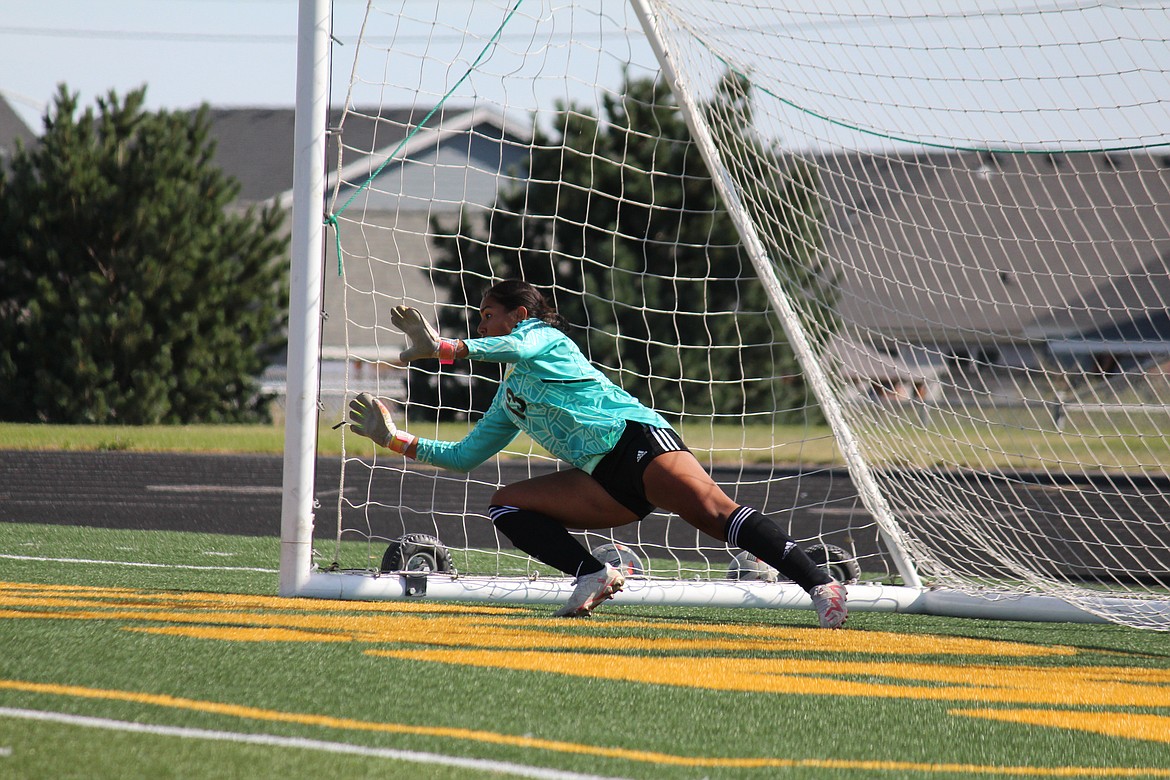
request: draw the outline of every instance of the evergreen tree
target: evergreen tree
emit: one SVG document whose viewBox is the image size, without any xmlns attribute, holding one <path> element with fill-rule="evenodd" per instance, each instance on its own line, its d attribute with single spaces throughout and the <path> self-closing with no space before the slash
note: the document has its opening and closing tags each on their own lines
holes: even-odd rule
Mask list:
<svg viewBox="0 0 1170 780">
<path fill-rule="evenodd" d="M 661 82 L 638 80 L 626 82 L 620 98 L 608 97 L 598 118 L 574 106 L 558 112 L 551 137 L 537 133 L 523 186 L 502 194 L 497 207 L 478 225 L 463 220 L 453 235 L 443 236 L 440 224 L 432 225 L 439 249 L 434 280 L 455 302 L 477 309 L 483 289 L 466 289 L 464 279 L 520 277 L 546 289 L 556 284 L 558 309 L 571 322 L 588 328 L 573 333 L 590 357 L 631 393 L 663 412 L 739 414 L 765 412 L 784 417 L 804 414 L 812 401 L 765 292 L 676 105 Z M 766 159 L 763 184 L 748 205 L 781 278 L 822 333 L 832 328 L 831 281 L 820 277 L 812 260 L 821 247 L 818 183 L 813 169 L 764 146 L 753 132 L 749 82 L 729 73 L 704 109 L 720 131 L 728 165 L 747 165 Z M 411 401 L 424 409 L 468 402 L 482 412 L 495 389 L 488 382 L 438 381 L 435 376 L 412 371 Z M 449 308 L 441 325 L 449 333 L 469 333 L 477 318 Z M 736 356 L 707 350 L 727 344 L 743 344 Z M 491 365 L 471 364 L 466 370 L 498 377 Z"/>
<path fill-rule="evenodd" d="M 44 133 L 34 148 L 20 150 L 0 177 L 0 388 L 0 420 L 145 424 L 258 420 L 267 417 L 267 399 L 259 397 L 257 376 L 285 348 L 287 243 L 279 206 L 235 215 L 227 211 L 240 186 L 213 164 L 207 107 L 195 112 L 144 112 L 145 87 L 120 98 L 113 92 L 79 114 L 77 98 L 62 85 L 44 119 Z"/>
</svg>

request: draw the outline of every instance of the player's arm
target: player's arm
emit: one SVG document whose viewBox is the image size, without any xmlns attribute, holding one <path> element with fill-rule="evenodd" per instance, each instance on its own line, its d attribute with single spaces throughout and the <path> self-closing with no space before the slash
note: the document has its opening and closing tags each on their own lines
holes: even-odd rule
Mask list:
<svg viewBox="0 0 1170 780">
<path fill-rule="evenodd" d="M 463 439 L 458 442 L 449 442 L 420 438 L 417 443 L 417 459 L 452 471 L 469 472 L 503 449 L 515 439 L 520 431 L 504 411 L 501 400 L 502 395 L 498 393 L 488 410 Z"/>
<path fill-rule="evenodd" d="M 460 442 L 448 442 L 422 438 L 397 428 L 387 407 L 378 399 L 367 393 L 360 393 L 350 404 L 350 426 L 355 432 L 396 453 L 453 471 L 468 472 L 496 454 L 514 440 L 520 430 L 511 422 L 499 403 L 494 401 L 487 413 Z"/>
<path fill-rule="evenodd" d="M 544 329 L 528 330 L 501 336 L 477 338 L 467 340 L 442 338 L 418 310 L 407 306 L 399 306 L 391 309 L 391 323 L 408 337 L 409 346 L 399 354 L 399 362 L 404 365 L 414 360 L 436 358 L 443 362 L 466 358 L 492 362 L 513 363 L 536 356 L 550 348 L 554 342 L 550 338 L 551 332 Z"/>
<path fill-rule="evenodd" d="M 536 357 L 547 352 L 555 346 L 561 333 L 554 328 L 518 328 L 509 334 L 471 339 L 461 342 L 468 358 L 474 360 L 504 363 L 515 363 Z"/>
</svg>

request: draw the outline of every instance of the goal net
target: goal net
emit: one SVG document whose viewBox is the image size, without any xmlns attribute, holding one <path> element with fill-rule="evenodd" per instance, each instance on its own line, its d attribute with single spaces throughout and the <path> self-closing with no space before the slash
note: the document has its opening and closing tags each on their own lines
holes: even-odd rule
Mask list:
<svg viewBox="0 0 1170 780">
<path fill-rule="evenodd" d="M 405 342 L 387 316 L 395 304 L 416 306 L 449 337 L 474 336 L 481 294 L 493 281 L 520 276 L 541 287 L 573 326 L 571 336 L 598 368 L 669 419 L 729 495 L 770 515 L 855 585 L 850 590 L 853 607 L 1048 619 L 1104 619 L 1170 631 L 1170 381 L 1170 112 L 1167 8 L 1162 4 L 954 4 L 930 13 L 873 12 L 856 4 L 667 0 L 526 0 L 426 3 L 375 1 L 355 29 L 334 29 L 333 69 L 350 77 L 333 95 L 325 206 L 329 219 L 320 361 L 323 422 L 340 423 L 348 397 L 365 390 L 386 400 L 405 429 L 428 438 L 461 439 L 490 402 L 502 375 L 490 364 L 390 366 Z M 345 450 L 338 487 L 318 492 L 311 592 L 557 600 L 566 581 L 497 537 L 485 510 L 496 487 L 565 466 L 523 438 L 469 475 L 444 472 L 374 448 L 341 427 Z M 623 597 L 664 604 L 693 593 L 698 604 L 802 604 L 800 592 L 753 578 L 770 576 L 673 516 L 656 514 L 641 523 L 581 537 L 587 547 L 620 544 L 639 574 Z"/>
</svg>

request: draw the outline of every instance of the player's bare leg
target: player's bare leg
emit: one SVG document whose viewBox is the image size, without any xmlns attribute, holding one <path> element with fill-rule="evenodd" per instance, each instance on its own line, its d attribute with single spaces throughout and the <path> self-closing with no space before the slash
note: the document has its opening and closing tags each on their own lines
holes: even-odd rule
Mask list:
<svg viewBox="0 0 1170 780">
<path fill-rule="evenodd" d="M 617 568 L 596 559 L 567 529 L 604 529 L 626 524 L 638 519 L 636 515 L 613 498 L 589 475 L 574 469 L 533 478 L 500 488 L 493 497 L 490 512 L 495 526 L 519 548 L 538 559 L 576 577 L 575 587 L 566 604 L 555 612 L 556 616 L 574 617 L 590 615 L 592 610 L 623 588 L 625 577 Z"/>
<path fill-rule="evenodd" d="M 738 505 L 719 487 L 690 452 L 680 451 L 662 454 L 648 465 L 644 477 L 647 498 L 657 506 L 677 514 L 692 525 L 716 539 L 727 541 L 755 555 L 797 583 L 809 593 L 822 627 L 837 628 L 843 625 L 847 617 L 845 586 L 834 581 L 812 561 L 796 542 L 773 521 L 753 508 Z"/>
</svg>

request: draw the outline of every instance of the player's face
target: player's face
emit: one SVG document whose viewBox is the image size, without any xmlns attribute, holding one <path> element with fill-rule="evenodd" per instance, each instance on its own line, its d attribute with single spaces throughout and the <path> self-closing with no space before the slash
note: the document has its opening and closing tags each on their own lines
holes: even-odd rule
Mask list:
<svg viewBox="0 0 1170 780">
<path fill-rule="evenodd" d="M 482 302 L 480 308 L 481 321 L 477 330 L 478 334 L 482 337 L 489 337 L 507 335 L 513 330 L 518 323 L 527 318 L 528 314 L 526 307 L 522 306 L 512 310 L 508 310 L 492 297 L 485 297 Z"/>
</svg>

